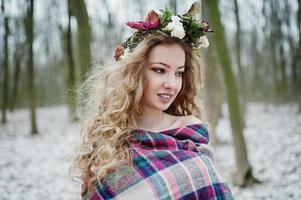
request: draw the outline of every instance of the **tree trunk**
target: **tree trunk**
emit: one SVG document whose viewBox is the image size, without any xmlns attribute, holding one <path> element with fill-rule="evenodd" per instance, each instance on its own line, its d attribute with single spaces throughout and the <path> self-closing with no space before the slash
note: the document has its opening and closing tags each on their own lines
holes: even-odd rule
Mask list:
<svg viewBox="0 0 301 200">
<path fill-rule="evenodd" d="M 75 88 L 75 74 L 74 61 L 73 54 L 72 39 L 71 20 L 71 16 L 72 16 L 71 12 L 70 3 L 71 0 L 68 0 L 68 21 L 67 40 L 67 50 L 68 70 L 68 88 L 70 92 L 68 94 L 69 114 L 70 117 L 72 121 L 75 121 L 76 120 L 75 115 L 75 101 L 76 97 Z"/>
<path fill-rule="evenodd" d="M 178 14 L 177 13 L 177 0 L 170 0 L 170 6 L 174 15 Z"/>
<path fill-rule="evenodd" d="M 214 147 L 215 146 L 221 143 L 220 142 L 216 134 L 216 127 L 218 123 L 219 119 L 221 115 L 222 103 L 223 99 L 222 92 L 220 86 L 219 72 L 217 68 L 219 65 L 217 61 L 218 60 L 214 58 L 213 52 L 210 48 L 205 54 L 205 61 L 206 63 L 204 69 L 204 80 L 205 98 L 204 103 L 205 107 L 206 119 L 210 125 L 210 131 L 209 133 L 211 138 L 211 143 Z M 213 44 L 209 46 L 213 47 Z"/>
<path fill-rule="evenodd" d="M 236 85 L 234 75 L 231 67 L 230 56 L 227 49 L 224 30 L 223 29 L 221 21 L 220 13 L 219 13 L 217 1 L 209 0 L 204 0 L 203 3 L 208 9 L 209 13 L 209 17 L 215 31 L 213 35 L 215 42 L 220 46 L 216 50 L 219 57 L 221 63 L 223 64 L 222 69 L 226 87 L 228 106 L 229 113 L 232 131 L 233 137 L 233 141 L 235 149 L 235 156 L 236 160 L 237 170 L 234 181 L 234 183 L 241 186 L 245 186 L 253 182 L 252 168 L 249 163 L 248 158 L 243 131 L 243 121 L 240 114 L 240 109 Z"/>
<path fill-rule="evenodd" d="M 38 134 L 38 131 L 36 123 L 36 97 L 35 86 L 34 77 L 35 79 L 34 72 L 33 49 L 34 31 L 33 33 L 34 20 L 33 16 L 34 10 L 34 0 L 28 0 L 29 4 L 28 6 L 27 4 L 27 14 L 25 24 L 26 22 L 26 28 L 27 48 L 28 55 L 27 58 L 27 62 L 28 82 L 28 86 L 29 92 L 28 90 L 29 99 L 31 126 L 31 134 L 33 135 Z"/>
<path fill-rule="evenodd" d="M 271 42 L 270 36 L 271 37 L 270 33 L 270 29 L 268 29 L 269 16 L 268 14 L 269 8 L 268 1 L 264 1 L 263 4 L 262 10 L 262 14 L 267 25 L 263 27 L 263 30 L 262 30 L 264 38 L 265 43 L 263 44 L 263 48 L 266 49 L 271 49 L 270 51 L 263 52 L 263 56 L 267 58 L 262 60 L 264 60 L 263 77 L 265 77 L 265 86 L 263 91 L 264 96 L 263 97 L 265 101 L 265 105 L 267 105 L 273 101 L 273 94 L 275 90 L 275 88 L 274 81 L 275 83 L 274 68 L 274 62 L 271 44 L 272 40 Z M 266 110 L 268 109 L 268 106 L 265 106 Z"/>
<path fill-rule="evenodd" d="M 105 10 L 106 10 L 107 14 L 107 22 L 102 26 L 108 31 L 105 31 L 104 36 L 104 38 L 108 38 L 112 37 L 113 32 L 117 31 L 116 30 L 114 20 L 114 13 L 109 9 L 111 9 L 107 0 L 104 0 L 103 2 Z M 106 47 L 109 49 L 115 49 L 116 45 L 116 41 L 112 40 L 107 40 L 106 43 Z M 145 4 L 141 1 L 137 4 L 140 5 L 141 3 L 141 6 L 139 9 L 141 13 L 143 9 L 141 7 L 145 6 L 143 5 Z M 144 15 L 146 13 L 143 13 L 143 17 Z"/>
<path fill-rule="evenodd" d="M 287 35 L 290 53 L 291 57 L 288 57 L 287 66 L 287 68 L 291 68 L 289 69 L 293 71 L 292 62 L 293 64 L 295 46 L 294 41 L 294 34 L 291 33 L 293 32 L 292 27 L 294 26 L 291 22 L 291 15 L 285 15 L 285 23 L 288 28 Z M 293 74 L 288 74 L 287 85 L 287 91 L 286 95 L 287 95 L 289 101 L 293 101 L 294 99 L 294 93 L 295 93 L 293 89 L 293 81 L 291 81 L 293 78 Z M 285 1 L 285 13 L 292 13 L 291 3 L 287 1 L 286 3 Z"/>
<path fill-rule="evenodd" d="M 14 75 L 14 80 L 13 85 L 11 98 L 10 109 L 12 111 L 14 110 L 17 98 L 17 94 L 19 82 L 20 74 L 20 69 L 21 53 L 20 54 L 21 49 L 23 49 L 19 43 L 19 41 L 17 41 L 16 44 L 16 48 L 14 54 L 14 64 L 15 68 Z"/>
<path fill-rule="evenodd" d="M 239 9 L 238 5 L 237 0 L 234 0 L 234 7 L 237 31 L 236 32 L 235 43 L 236 41 L 236 57 L 238 72 L 238 76 L 239 86 L 238 88 L 240 92 L 239 93 L 241 109 L 240 108 L 241 114 L 241 119 L 243 119 L 245 119 L 243 117 L 245 112 L 246 102 L 246 90 L 245 77 L 245 73 L 242 67 L 241 60 L 241 31 L 239 13 Z M 243 123 L 243 127 L 245 127 L 245 121 L 243 120 L 242 123 Z"/>
<path fill-rule="evenodd" d="M 300 61 L 301 53 L 301 0 L 298 0 L 298 5 L 297 20 L 298 30 L 299 40 L 297 46 L 297 47 L 295 50 L 295 55 L 294 57 L 292 67 L 293 65 L 293 87 L 295 91 L 301 91 L 301 59 Z M 296 97 L 298 105 L 298 112 L 301 113 L 301 92 L 297 92 Z"/>
<path fill-rule="evenodd" d="M 201 52 L 205 54 L 202 62 L 204 63 L 204 68 L 203 72 L 204 72 L 203 80 L 205 96 L 204 103 L 205 109 L 204 107 L 206 119 L 211 127 L 209 132 L 211 140 L 210 139 L 211 143 L 214 147 L 220 143 L 219 139 L 216 134 L 216 127 L 218 124 L 219 119 L 222 113 L 223 92 L 221 87 L 221 73 L 219 67 L 221 64 L 215 51 L 213 50 L 217 48 L 217 44 L 209 38 L 210 42 L 210 47 Z M 201 6 L 202 10 L 201 12 L 202 14 L 201 18 L 205 18 L 209 15 L 208 10 L 203 6 Z"/>
<path fill-rule="evenodd" d="M 8 57 L 9 57 L 8 52 L 9 54 L 8 47 L 8 37 L 9 33 L 8 18 L 5 12 L 5 9 L 4 0 L 2 0 L 1 10 L 4 17 L 4 30 L 5 32 L 3 40 L 4 42 L 4 49 L 3 68 L 3 98 L 2 113 L 2 117 L 1 122 L 2 124 L 6 123 L 7 119 L 6 118 L 6 114 L 8 101 L 9 89 L 9 65 L 8 67 L 9 62 Z"/>
<path fill-rule="evenodd" d="M 85 1 L 83 0 L 71 0 L 70 3 L 70 8 L 72 12 L 72 13 L 76 18 L 78 27 L 77 30 L 77 42 L 78 62 L 81 70 L 80 71 L 80 75 L 82 79 L 89 67 L 89 63 L 91 62 L 91 51 L 90 47 L 91 37 L 91 30 L 88 13 L 86 7 Z"/>
<path fill-rule="evenodd" d="M 298 71 L 299 71 L 301 66 L 300 65 L 301 64 L 299 60 L 300 60 L 301 48 L 301 11 L 301 0 L 298 0 L 298 9 L 296 19 L 298 30 L 299 41 L 294 49 L 294 55 L 292 63 L 292 80 L 293 90 L 298 91 L 295 89 L 298 89 L 298 83 L 301 77 L 298 77 Z M 297 99 L 298 99 L 300 95 L 300 91 L 299 93 L 295 94 L 296 98 Z M 298 66 L 299 65 L 299 68 Z"/>
<path fill-rule="evenodd" d="M 284 15 L 286 16 L 281 16 L 280 12 L 279 11 L 281 10 L 281 6 L 279 5 L 279 1 L 270 1 L 272 15 L 271 13 L 271 18 L 273 34 L 275 35 L 274 39 L 276 39 L 272 42 L 274 46 L 275 45 L 276 54 L 275 61 L 276 65 L 273 67 L 276 67 L 276 77 L 281 77 L 277 79 L 276 80 L 277 91 L 276 92 L 277 96 L 281 101 L 280 103 L 286 100 L 287 82 L 287 78 L 285 68 L 286 62 L 284 52 L 284 47 L 285 39 L 284 34 L 285 34 L 281 28 L 283 24 L 284 19 L 286 18 L 288 14 Z"/>
<path fill-rule="evenodd" d="M 264 81 L 264 79 L 262 75 L 262 71 L 265 70 L 261 67 L 265 65 L 261 62 L 262 58 L 260 53 L 259 55 L 259 51 L 256 44 L 258 43 L 257 32 L 257 30 L 253 30 L 252 32 L 250 50 L 251 48 L 252 55 L 251 55 L 253 59 L 252 62 L 251 67 L 254 69 L 250 85 L 249 96 L 248 94 L 247 98 L 249 97 L 251 100 L 256 101 L 261 100 L 258 98 L 262 97 L 263 93 L 263 91 L 265 91 L 267 87 L 266 85 L 266 81 Z M 261 90 L 257 89 L 260 88 L 261 88 Z"/>
</svg>

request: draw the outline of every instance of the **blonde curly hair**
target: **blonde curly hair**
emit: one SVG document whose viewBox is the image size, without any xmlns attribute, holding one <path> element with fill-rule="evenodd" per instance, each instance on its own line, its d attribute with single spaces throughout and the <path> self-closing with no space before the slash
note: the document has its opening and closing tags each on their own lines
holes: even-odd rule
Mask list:
<svg viewBox="0 0 301 200">
<path fill-rule="evenodd" d="M 71 169 L 72 176 L 83 180 L 89 180 L 89 188 L 96 181 L 102 178 L 111 170 L 115 167 L 123 163 L 132 164 L 128 141 L 133 130 L 137 128 L 137 120 L 141 114 L 141 104 L 145 83 L 144 76 L 146 68 L 146 59 L 151 49 L 158 44 L 167 43 L 175 43 L 180 45 L 183 49 L 185 53 L 185 70 L 181 90 L 170 107 L 163 112 L 173 115 L 180 116 L 193 114 L 200 117 L 199 107 L 196 104 L 196 95 L 201 79 L 201 72 L 197 54 L 193 50 L 192 45 L 184 41 L 176 39 L 162 33 L 150 35 L 146 38 L 130 53 L 114 64 L 106 67 L 95 66 L 90 69 L 84 82 L 78 90 L 78 106 L 79 116 L 82 124 L 81 135 L 81 142 L 77 149 Z"/>
</svg>

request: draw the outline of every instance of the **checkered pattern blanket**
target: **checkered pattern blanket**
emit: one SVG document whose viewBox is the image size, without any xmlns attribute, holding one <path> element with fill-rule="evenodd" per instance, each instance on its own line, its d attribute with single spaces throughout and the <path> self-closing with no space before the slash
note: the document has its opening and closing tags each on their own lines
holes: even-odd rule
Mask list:
<svg viewBox="0 0 301 200">
<path fill-rule="evenodd" d="M 159 132 L 154 132 L 139 130 L 134 130 L 132 139 L 130 140 L 131 146 L 130 150 L 132 155 L 133 162 L 133 166 L 125 164 L 116 169 L 100 181 L 96 183 L 94 192 L 90 195 L 83 194 L 81 198 L 86 199 L 100 200 L 98 199 L 153 200 L 194 199 L 211 200 L 234 199 L 228 186 L 215 169 L 212 152 L 208 145 L 208 135 L 207 128 L 200 124 L 193 124 L 185 127 L 177 128 Z"/>
</svg>

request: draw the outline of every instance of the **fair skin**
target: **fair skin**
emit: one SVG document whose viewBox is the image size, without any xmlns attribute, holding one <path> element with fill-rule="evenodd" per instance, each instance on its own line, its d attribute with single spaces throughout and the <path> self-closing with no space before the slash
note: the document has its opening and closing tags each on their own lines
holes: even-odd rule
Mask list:
<svg viewBox="0 0 301 200">
<path fill-rule="evenodd" d="M 182 78 L 185 68 L 185 53 L 181 46 L 177 44 L 160 44 L 151 49 L 147 59 L 147 67 L 145 75 L 146 85 L 143 93 L 142 104 L 142 115 L 138 122 L 139 129 L 153 131 L 160 131 L 185 126 L 190 124 L 201 123 L 199 119 L 193 116 L 173 116 L 162 112 L 165 110 L 171 105 L 180 91 L 182 86 Z"/>
</svg>

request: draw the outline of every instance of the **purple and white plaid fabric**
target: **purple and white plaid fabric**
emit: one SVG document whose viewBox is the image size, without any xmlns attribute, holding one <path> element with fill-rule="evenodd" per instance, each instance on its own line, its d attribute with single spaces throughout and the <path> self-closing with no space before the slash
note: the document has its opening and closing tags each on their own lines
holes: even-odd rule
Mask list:
<svg viewBox="0 0 301 200">
<path fill-rule="evenodd" d="M 152 200 L 163 200 L 184 199 L 189 200 L 196 199 L 211 200 L 234 199 L 230 190 L 226 183 L 217 172 L 214 164 L 212 151 L 208 145 L 209 140 L 207 129 L 201 124 L 194 124 L 183 127 L 158 132 L 154 132 L 139 130 L 135 130 L 130 141 L 131 145 L 130 149 L 133 160 L 133 166 L 125 164 L 116 169 L 100 181 L 95 184 L 95 189 L 92 194 L 88 195 L 84 193 L 82 199 L 90 199 L 97 200 L 101 199 Z"/>
</svg>

